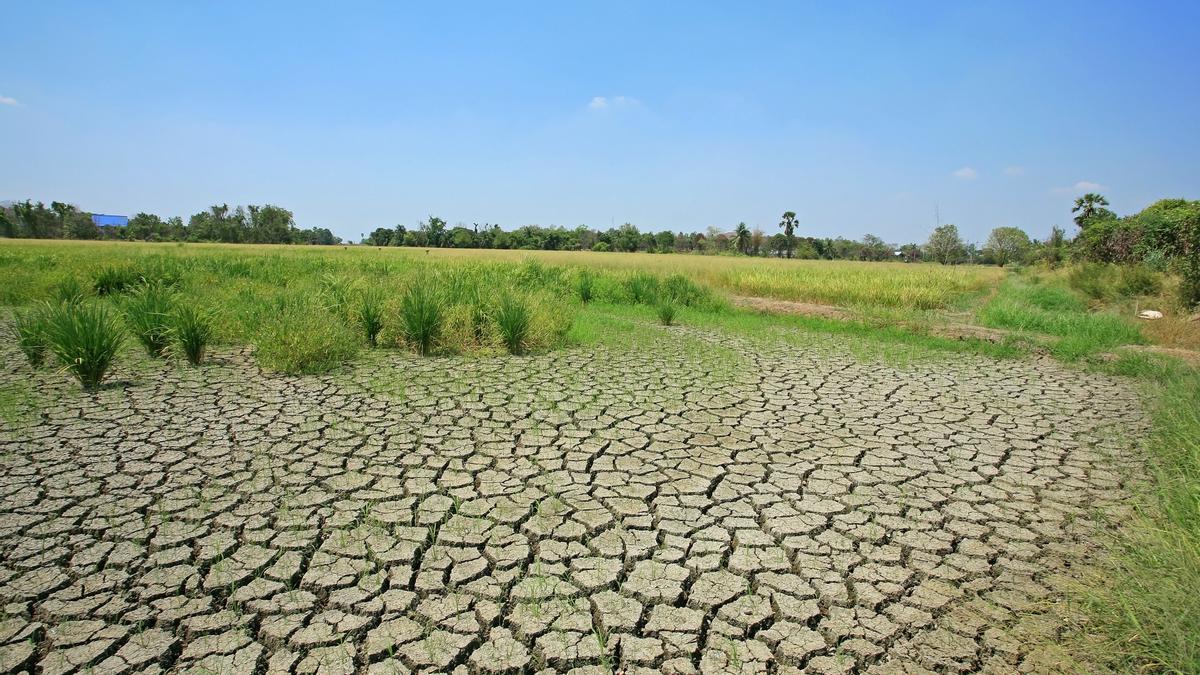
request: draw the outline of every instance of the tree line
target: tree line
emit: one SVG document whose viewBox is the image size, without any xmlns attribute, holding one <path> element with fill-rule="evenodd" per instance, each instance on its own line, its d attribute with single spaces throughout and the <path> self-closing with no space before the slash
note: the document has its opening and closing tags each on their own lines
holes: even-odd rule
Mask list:
<svg viewBox="0 0 1200 675">
<path fill-rule="evenodd" d="M 327 228 L 297 228 L 291 211 L 274 205 L 229 207 L 225 204 L 213 206 L 190 217 L 186 223 L 179 217 L 164 219 L 154 214 L 138 213 L 122 226 L 97 226 L 92 219 L 92 214 L 66 203 L 55 201 L 48 206 L 28 200 L 0 208 L 0 237 L 94 239 L 141 241 L 184 241 L 199 242 L 330 245 L 343 243 Z"/>
</svg>

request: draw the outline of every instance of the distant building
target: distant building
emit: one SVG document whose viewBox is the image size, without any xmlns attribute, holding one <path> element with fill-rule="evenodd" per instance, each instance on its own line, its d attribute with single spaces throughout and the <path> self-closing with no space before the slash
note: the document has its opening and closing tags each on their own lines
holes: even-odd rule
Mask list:
<svg viewBox="0 0 1200 675">
<path fill-rule="evenodd" d="M 91 218 L 96 226 L 101 228 L 116 227 L 123 227 L 128 225 L 128 217 L 121 215 L 91 214 Z"/>
</svg>

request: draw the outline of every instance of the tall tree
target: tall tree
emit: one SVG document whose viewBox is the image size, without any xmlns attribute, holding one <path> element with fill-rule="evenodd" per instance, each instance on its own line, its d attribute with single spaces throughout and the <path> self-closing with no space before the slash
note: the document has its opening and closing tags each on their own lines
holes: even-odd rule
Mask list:
<svg viewBox="0 0 1200 675">
<path fill-rule="evenodd" d="M 956 225 L 948 224 L 939 227 L 932 233 L 925 247 L 927 257 L 943 264 L 955 264 L 963 262 L 967 257 L 968 253 L 967 249 L 959 234 Z"/>
<path fill-rule="evenodd" d="M 735 230 L 735 238 L 737 250 L 743 254 L 747 254 L 749 251 L 751 237 L 751 233 L 745 222 L 740 222 Z"/>
<path fill-rule="evenodd" d="M 787 258 L 791 258 L 795 247 L 795 237 L 794 233 L 797 225 L 797 220 L 795 212 L 788 211 L 783 214 L 780 226 L 783 230 L 785 238 L 785 250 Z"/>
<path fill-rule="evenodd" d="M 1014 262 L 1019 262 L 1023 261 L 1031 246 L 1031 240 L 1024 231 L 1016 227 L 999 227 L 992 230 L 986 243 L 985 248 L 995 262 L 1001 266 Z"/>
<path fill-rule="evenodd" d="M 1088 223 L 1096 217 L 1112 213 L 1105 208 L 1110 204 L 1106 198 L 1097 193 L 1088 193 L 1076 199 L 1071 213 L 1075 214 L 1074 221 L 1081 229 L 1085 229 Z"/>
</svg>

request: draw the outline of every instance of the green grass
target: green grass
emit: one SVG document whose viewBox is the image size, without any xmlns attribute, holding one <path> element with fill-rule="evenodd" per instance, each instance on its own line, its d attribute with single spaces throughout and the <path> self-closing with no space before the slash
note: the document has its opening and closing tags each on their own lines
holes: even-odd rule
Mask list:
<svg viewBox="0 0 1200 675">
<path fill-rule="evenodd" d="M 134 336 L 152 357 L 164 356 L 171 343 L 172 333 L 172 315 L 174 308 L 174 293 L 169 287 L 159 282 L 153 282 L 140 285 L 124 300 L 121 307 L 127 324 Z"/>
<path fill-rule="evenodd" d="M 1014 276 L 1002 284 L 997 294 L 980 311 L 978 317 L 981 324 L 985 326 L 1056 337 L 1050 347 L 1052 354 L 1065 361 L 1073 361 L 1122 345 L 1146 343 L 1139 329 L 1131 320 L 1110 313 L 1090 311 L 1085 301 L 1062 287 L 1030 282 Z"/>
<path fill-rule="evenodd" d="M 124 340 L 123 328 L 113 314 L 106 306 L 94 303 L 64 304 L 46 306 L 44 331 L 47 348 L 57 359 L 63 368 L 77 379 L 85 391 L 95 391 L 103 380 Z"/>
<path fill-rule="evenodd" d="M 1133 518 L 1123 523 L 1108 555 L 1099 559 L 1077 596 L 1088 619 L 1077 645 L 1086 659 L 1120 672 L 1200 673 L 1200 372 L 1152 355 L 1127 353 L 1114 362 L 1100 366 L 1108 372 L 1138 376 L 1147 384 L 1147 398 L 1152 401 L 1153 431 L 1144 444 L 1152 481 L 1140 486 Z"/>
<path fill-rule="evenodd" d="M 178 350 L 188 363 L 194 366 L 201 365 L 214 332 L 212 315 L 192 304 L 181 304 L 174 309 L 170 319 L 170 334 Z"/>
<path fill-rule="evenodd" d="M 532 313 L 527 300 L 514 294 L 506 294 L 501 297 L 494 311 L 494 320 L 502 341 L 510 354 L 522 354 L 532 326 Z"/>
<path fill-rule="evenodd" d="M 41 368 L 45 360 L 46 351 L 45 312 L 41 307 L 14 313 L 15 330 L 17 335 L 17 344 L 30 366 L 35 369 Z"/>
<path fill-rule="evenodd" d="M 441 335 L 445 314 L 445 305 L 440 293 L 427 280 L 420 280 L 408 288 L 401 302 L 400 308 L 399 327 L 403 341 L 421 355 L 431 354 L 438 339 Z"/>
</svg>

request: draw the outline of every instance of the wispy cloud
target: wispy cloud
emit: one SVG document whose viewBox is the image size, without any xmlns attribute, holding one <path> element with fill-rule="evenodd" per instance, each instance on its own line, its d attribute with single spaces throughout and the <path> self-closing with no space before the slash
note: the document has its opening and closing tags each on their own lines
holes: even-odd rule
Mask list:
<svg viewBox="0 0 1200 675">
<path fill-rule="evenodd" d="M 1021 176 L 1025 174 L 1025 168 L 1021 166 L 1009 166 L 1004 169 L 1004 174 L 1007 176 Z"/>
<path fill-rule="evenodd" d="M 953 172 L 952 175 L 957 178 L 963 180 L 973 180 L 978 177 L 978 173 L 976 169 L 968 166 L 965 166 Z"/>
<path fill-rule="evenodd" d="M 1091 181 L 1081 180 L 1071 186 L 1054 188 L 1052 191 L 1058 193 L 1074 193 L 1091 192 L 1105 189 L 1104 185 Z"/>
<path fill-rule="evenodd" d="M 6 96 L 0 96 L 0 105 L 16 106 L 20 103 L 14 98 Z"/>
<path fill-rule="evenodd" d="M 615 96 L 611 97 L 601 96 L 594 96 L 588 104 L 588 109 L 598 111 L 602 110 L 634 108 L 640 106 L 640 102 L 636 98 L 624 96 Z"/>
</svg>

